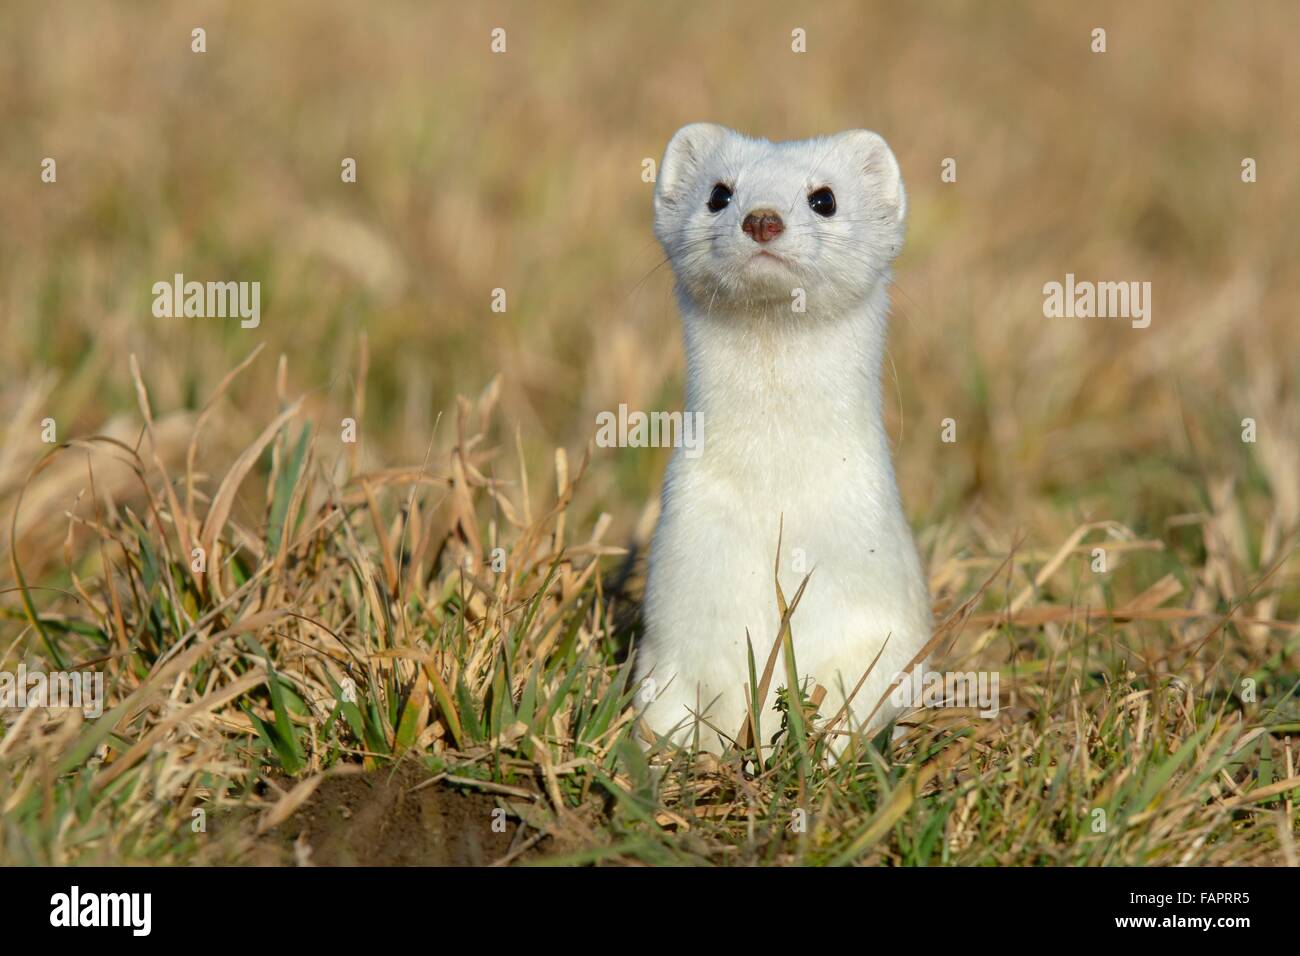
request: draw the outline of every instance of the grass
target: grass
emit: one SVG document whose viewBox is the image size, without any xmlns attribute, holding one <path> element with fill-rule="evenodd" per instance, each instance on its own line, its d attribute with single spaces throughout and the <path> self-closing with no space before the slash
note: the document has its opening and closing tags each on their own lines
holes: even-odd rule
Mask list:
<svg viewBox="0 0 1300 956">
<path fill-rule="evenodd" d="M 282 836 L 304 810 L 340 814 L 335 778 L 366 772 L 442 794 L 473 792 L 507 815 L 512 832 L 498 835 L 488 803 L 476 803 L 487 862 L 973 865 L 1294 865 L 1300 755 L 1300 423 L 1295 216 L 1300 140 L 1284 92 L 1300 88 L 1292 5 L 1092 5 L 1085 11 L 953 2 L 927 8 L 826 3 L 799 15 L 810 52 L 786 62 L 791 16 L 781 4 L 637 6 L 598 20 L 569 4 L 417 5 L 355 23 L 348 5 L 103 7 L 18 1 L 0 11 L 0 319 L 0 671 L 62 663 L 104 672 L 109 700 L 98 722 L 68 711 L 0 710 L 0 863 L 200 863 L 304 860 Z M 669 278 L 652 241 L 642 168 L 681 123 L 700 118 L 784 138 L 865 124 L 890 138 L 908 183 L 912 222 L 898 270 L 886 383 L 901 488 L 930 574 L 940 667 L 999 673 L 1000 715 L 928 710 L 834 763 L 786 664 L 799 648 L 798 607 L 768 683 L 787 700 L 786 718 L 720 758 L 635 745 L 626 679 L 636 634 L 641 548 L 653 523 L 664 452 L 590 448 L 597 410 L 678 407 L 682 364 Z M 1152 328 L 1042 318 L 1041 288 L 1066 274 L 1153 283 Z M 178 271 L 191 278 L 262 281 L 262 326 L 151 317 L 149 288 Z M 512 52 L 494 59 L 475 40 L 506 25 Z M 756 683 L 780 635 L 752 635 Z M 209 28 L 208 54 L 188 52 L 196 17 Z M 358 158 L 358 183 L 339 183 L 340 157 Z M 1109 53 L 1087 52 L 1096 24 L 1108 27 Z M 58 184 L 38 182 L 45 155 L 59 159 Z M 1240 182 L 1241 157 L 1259 159 L 1259 182 Z M 939 161 L 957 158 L 958 182 L 940 182 Z M 494 288 L 509 292 L 505 314 L 489 310 Z M 944 418 L 957 420 L 957 442 L 939 440 Z M 1258 442 L 1240 440 L 1245 417 L 1258 423 Z M 40 440 L 48 417 L 61 445 Z"/>
<path fill-rule="evenodd" d="M 935 570 L 963 600 L 948 606 L 935 638 L 952 667 L 996 669 L 1004 683 L 999 717 L 939 709 L 904 723 L 904 735 L 854 740 L 845 759 L 830 762 L 807 695 L 784 693 L 786 718 L 718 759 L 658 744 L 645 754 L 635 741 L 625 640 L 602 582 L 603 528 L 579 529 L 565 520 L 581 472 L 556 453 L 557 495 L 533 501 L 526 464 L 491 439 L 495 389 L 459 406 L 442 454 L 420 467 L 361 472 L 340 481 L 296 402 L 280 395 L 279 412 L 218 482 L 188 469 L 174 476 L 156 455 L 147 387 L 136 378 L 143 437 L 137 447 L 80 439 L 52 451 L 44 466 L 73 455 L 87 464 L 91 491 L 68 515 L 67 551 L 98 554 L 106 573 L 53 596 L 27 591 L 25 637 L 40 637 L 47 658 L 104 670 L 110 698 L 103 719 L 88 722 L 76 711 L 25 710 L 5 728 L 0 794 L 5 862 L 236 862 L 330 775 L 352 764 L 382 772 L 412 761 L 442 786 L 486 790 L 529 836 L 551 838 L 556 861 L 670 864 L 1233 864 L 1295 862 L 1293 797 L 1300 791 L 1290 733 L 1300 730 L 1292 624 L 1259 615 L 1271 574 L 1236 598 L 1217 591 L 1177 554 L 1111 523 L 1082 526 L 1049 558 L 1014 551 L 994 563 L 958 558 Z M 1136 596 L 1086 607 L 1079 572 L 1094 541 L 1116 541 L 1112 555 L 1151 556 L 1169 571 Z M 98 497 L 93 476 L 123 466 L 139 481 L 140 511 Z M 259 463 L 265 479 L 251 528 L 229 518 L 235 494 Z M 223 822 L 219 838 L 193 832 L 195 809 Z M 772 684 L 798 688 L 794 652 Z M 797 650 L 797 595 L 783 641 Z M 202 547 L 209 562 L 196 572 L 191 548 Z"/>
</svg>

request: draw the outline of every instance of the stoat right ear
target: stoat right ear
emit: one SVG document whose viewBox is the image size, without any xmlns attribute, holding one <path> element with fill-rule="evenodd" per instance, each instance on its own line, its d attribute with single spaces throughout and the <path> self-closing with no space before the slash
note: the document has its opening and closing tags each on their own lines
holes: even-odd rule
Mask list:
<svg viewBox="0 0 1300 956">
<path fill-rule="evenodd" d="M 684 126 L 676 132 L 668 144 L 656 177 L 655 196 L 656 209 L 674 205 L 680 200 L 682 187 L 691 181 L 692 174 L 698 170 L 703 162 L 731 132 L 727 127 L 711 123 L 695 123 Z"/>
<path fill-rule="evenodd" d="M 898 162 L 885 140 L 877 133 L 862 128 L 838 134 L 838 138 L 850 152 L 850 159 L 867 178 L 868 184 L 894 221 L 900 224 L 906 219 L 907 211 L 906 195 Z"/>
</svg>

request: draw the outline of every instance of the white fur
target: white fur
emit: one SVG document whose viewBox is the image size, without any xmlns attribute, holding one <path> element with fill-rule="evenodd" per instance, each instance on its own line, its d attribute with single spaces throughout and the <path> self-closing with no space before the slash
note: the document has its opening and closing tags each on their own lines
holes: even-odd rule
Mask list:
<svg viewBox="0 0 1300 956">
<path fill-rule="evenodd" d="M 889 637 L 885 652 L 851 705 L 855 730 L 932 634 L 929 598 L 918 555 L 899 500 L 881 408 L 881 367 L 886 336 L 890 266 L 902 243 L 907 205 L 897 162 L 881 137 L 864 130 L 804 141 L 776 143 L 749 138 L 714 124 L 695 124 L 678 131 L 666 150 L 655 191 L 655 232 L 672 262 L 683 319 L 687 359 L 686 411 L 702 415 L 705 439 L 699 458 L 675 452 L 665 480 L 661 516 L 652 544 L 644 615 L 646 630 L 637 652 L 636 678 L 658 693 L 641 711 L 651 730 L 689 743 L 696 712 L 730 738 L 743 726 L 749 633 L 760 676 L 780 625 L 774 578 L 779 526 L 784 521 L 779 580 L 789 601 L 805 575 L 794 569 L 801 554 L 813 575 L 791 622 L 798 671 L 827 689 L 821 717 L 833 717 Z M 753 258 L 760 247 L 740 230 L 745 213 L 764 207 L 781 213 L 786 230 L 763 247 L 785 259 Z M 826 185 L 834 191 L 836 215 L 823 219 L 808 206 L 807 195 Z M 777 729 L 771 706 L 786 674 L 779 660 L 766 703 L 764 737 Z M 705 204 L 719 181 L 734 190 L 730 206 L 715 214 Z M 716 732 L 701 724 L 700 746 L 717 751 L 722 743 Z M 897 714 L 886 700 L 871 722 L 873 729 Z M 791 310 L 794 288 L 805 290 L 806 313 Z"/>
</svg>

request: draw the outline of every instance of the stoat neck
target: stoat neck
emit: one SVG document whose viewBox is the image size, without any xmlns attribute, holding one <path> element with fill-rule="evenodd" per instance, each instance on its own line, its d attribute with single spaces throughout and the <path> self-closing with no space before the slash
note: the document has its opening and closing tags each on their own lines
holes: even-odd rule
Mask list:
<svg viewBox="0 0 1300 956">
<path fill-rule="evenodd" d="M 700 313 L 690 301 L 682 301 L 687 361 L 686 410 L 700 414 L 712 440 L 723 435 L 797 427 L 815 437 L 818 430 L 850 428 L 887 445 L 882 417 L 880 377 L 887 323 L 888 293 L 883 282 L 866 301 L 850 311 L 833 315 L 793 314 L 788 308 L 765 314 Z"/>
</svg>

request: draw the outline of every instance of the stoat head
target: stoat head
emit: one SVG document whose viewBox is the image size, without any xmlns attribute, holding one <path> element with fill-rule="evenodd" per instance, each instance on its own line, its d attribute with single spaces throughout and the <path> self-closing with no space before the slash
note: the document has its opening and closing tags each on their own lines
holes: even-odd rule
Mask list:
<svg viewBox="0 0 1300 956">
<path fill-rule="evenodd" d="M 670 140 L 658 172 L 654 197 L 655 233 L 671 261 L 681 293 L 703 313 L 769 306 L 789 308 L 801 298 L 808 313 L 850 309 L 883 281 L 902 244 L 907 202 L 899 168 L 891 149 L 877 133 L 857 129 L 810 140 L 779 142 L 750 138 L 717 124 L 699 123 L 683 127 Z"/>
</svg>

